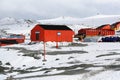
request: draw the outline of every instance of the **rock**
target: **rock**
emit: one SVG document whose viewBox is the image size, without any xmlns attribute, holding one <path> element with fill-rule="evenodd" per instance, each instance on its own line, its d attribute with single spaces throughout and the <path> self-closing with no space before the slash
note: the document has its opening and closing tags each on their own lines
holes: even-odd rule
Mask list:
<svg viewBox="0 0 120 80">
<path fill-rule="evenodd" d="M 0 61 L 0 65 L 2 65 L 2 61 Z"/>
<path fill-rule="evenodd" d="M 5 65 L 11 65 L 8 61 Z"/>
</svg>

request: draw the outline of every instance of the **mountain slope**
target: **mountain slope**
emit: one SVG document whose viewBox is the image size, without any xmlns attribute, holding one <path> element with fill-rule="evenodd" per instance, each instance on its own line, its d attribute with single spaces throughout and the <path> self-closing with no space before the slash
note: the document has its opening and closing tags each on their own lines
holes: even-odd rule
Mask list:
<svg viewBox="0 0 120 80">
<path fill-rule="evenodd" d="M 105 24 L 111 24 L 115 22 L 120 20 L 120 15 L 95 15 L 97 16 L 93 16 L 86 18 L 79 18 L 65 17 L 61 17 L 53 19 L 43 20 L 39 20 L 37 21 L 43 24 L 61 24 L 72 25 L 76 25 L 74 24 L 78 25 L 82 25 L 91 26 L 93 27 Z"/>
<path fill-rule="evenodd" d="M 9 17 L 5 17 L 7 18 L 0 19 L 0 31 L 5 31 L 7 33 L 20 34 L 29 34 L 31 29 L 33 28 L 36 23 L 36 21 L 35 20 L 31 20 L 27 19 L 29 20 L 25 19 L 17 19 Z"/>
</svg>

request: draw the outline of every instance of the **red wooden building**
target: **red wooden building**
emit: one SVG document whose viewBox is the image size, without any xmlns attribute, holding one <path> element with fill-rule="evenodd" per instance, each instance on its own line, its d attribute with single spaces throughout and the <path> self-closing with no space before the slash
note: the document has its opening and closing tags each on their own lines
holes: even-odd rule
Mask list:
<svg viewBox="0 0 120 80">
<path fill-rule="evenodd" d="M 54 42 L 52 41 L 59 42 L 64 42 L 62 41 L 68 42 L 72 42 L 73 41 L 73 37 L 74 33 L 70 28 L 64 25 L 43 25 L 39 24 L 35 26 L 31 31 L 31 41 L 44 41 L 45 42 L 50 41 Z"/>
<path fill-rule="evenodd" d="M 1 35 L 0 40 L 0 46 L 3 46 L 17 44 L 24 43 L 25 39 L 25 36 L 21 34 L 12 34 L 10 35 L 6 35 L 6 37 L 2 37 Z"/>
<path fill-rule="evenodd" d="M 92 36 L 104 36 L 111 35 L 115 35 L 115 31 L 113 30 L 101 29 L 97 29 L 87 28 L 83 28 L 85 29 L 80 29 L 78 32 L 79 35 Z"/>
<path fill-rule="evenodd" d="M 120 30 L 120 22 L 115 22 L 117 23 L 113 23 L 111 26 L 113 30 Z"/>
<path fill-rule="evenodd" d="M 111 25 L 109 24 L 104 24 L 106 25 L 102 25 L 96 28 L 97 29 L 106 29 L 110 30 L 111 29 Z"/>
</svg>

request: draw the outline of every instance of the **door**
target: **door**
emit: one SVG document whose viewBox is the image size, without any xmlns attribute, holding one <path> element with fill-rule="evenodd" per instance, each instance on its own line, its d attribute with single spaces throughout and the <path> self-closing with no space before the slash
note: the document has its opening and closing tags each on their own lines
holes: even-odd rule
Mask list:
<svg viewBox="0 0 120 80">
<path fill-rule="evenodd" d="M 35 32 L 36 37 L 36 41 L 38 41 L 40 38 L 40 32 L 38 31 Z"/>
</svg>

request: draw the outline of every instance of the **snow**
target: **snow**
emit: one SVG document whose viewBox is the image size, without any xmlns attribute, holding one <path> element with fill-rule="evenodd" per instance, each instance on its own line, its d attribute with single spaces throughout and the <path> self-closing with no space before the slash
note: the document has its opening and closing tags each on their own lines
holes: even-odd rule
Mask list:
<svg viewBox="0 0 120 80">
<path fill-rule="evenodd" d="M 105 65 L 110 65 L 114 64 L 116 63 L 116 65 L 119 64 L 120 64 L 119 62 L 117 63 L 116 62 L 115 59 L 115 58 L 119 58 L 120 56 L 118 55 L 99 57 L 97 58 L 96 56 L 100 55 L 107 54 L 112 51 L 114 52 L 118 52 L 116 53 L 119 54 L 120 50 L 119 49 L 120 45 L 117 44 L 119 43 L 86 43 L 89 45 L 85 47 L 68 47 L 64 48 L 66 47 L 60 49 L 62 51 L 69 51 L 70 49 L 73 50 L 83 50 L 88 52 L 89 53 L 81 54 L 74 53 L 72 54 L 50 55 L 46 55 L 47 62 L 45 62 L 45 65 L 42 65 L 43 63 L 41 59 L 39 60 L 35 60 L 34 58 L 25 56 L 20 56 L 24 53 L 20 53 L 19 52 L 15 50 L 11 50 L 11 48 L 8 52 L 7 49 L 0 49 L 1 54 L 0 55 L 1 56 L 0 61 L 2 61 L 4 65 L 6 62 L 10 62 L 13 67 L 14 65 L 14 69 L 15 67 L 16 69 L 20 67 L 22 69 L 26 69 L 33 66 L 33 65 L 36 66 L 42 66 L 42 68 L 60 67 L 67 67 L 77 64 L 75 65 L 79 65 L 80 63 L 68 64 L 66 63 L 73 61 L 73 62 L 75 61 L 79 61 L 83 63 L 80 64 L 85 63 L 88 64 Z M 30 76 L 41 75 L 45 73 L 45 71 L 39 71 L 41 72 L 36 72 L 32 73 L 17 75 L 19 74 L 13 75 L 16 77 L 14 78 L 21 77 L 25 77 Z M 64 70 L 62 70 L 58 71 L 54 69 L 55 70 L 50 70 L 52 71 L 47 74 L 48 75 L 55 74 L 64 72 Z M 88 68 L 85 70 L 93 70 L 98 71 L 96 70 L 101 70 L 104 68 L 100 67 L 95 67 L 97 68 L 90 67 L 92 68 Z M 71 56 L 75 58 L 70 60 L 67 59 Z M 59 61 L 55 61 L 56 57 L 57 58 L 61 59 Z M 113 59 L 109 61 L 108 61 L 104 59 Z M 48 49 L 52 49 L 52 48 L 48 48 L 47 47 L 48 51 L 51 51 Z M 71 78 L 69 77 L 66 79 L 70 79 Z M 13 57 L 17 58 L 15 59 L 15 61 Z M 26 65 L 24 68 L 23 65 Z M 30 46 L 28 47 L 32 47 L 34 46 Z M 47 78 L 49 79 L 52 77 Z M 75 79 L 77 80 L 76 77 Z M 57 49 L 55 50 L 57 51 Z M 59 52 L 59 48 L 58 50 Z M 6 57 L 7 55 L 7 59 Z M 36 78 L 34 79 L 36 80 Z M 43 77 L 42 79 L 44 79 Z M 108 46 L 110 47 L 107 47 Z M 19 57 L 18 55 L 19 54 Z M 73 78 L 71 79 L 72 80 Z"/>
<path fill-rule="evenodd" d="M 80 80 L 78 79 L 82 76 L 78 75 L 75 75 L 67 76 L 62 75 L 64 76 L 56 76 L 46 77 L 48 76 L 41 78 L 37 78 L 25 79 L 22 80 L 52 80 L 50 79 L 59 80 Z"/>
<path fill-rule="evenodd" d="M 99 18 L 105 18 L 116 17 L 120 17 L 120 15 L 105 15 L 99 14 L 99 15 L 88 17 L 84 19 L 88 19 Z"/>
<path fill-rule="evenodd" d="M 56 19 L 43 20 L 36 20 L 39 22 L 43 24 L 54 24 L 65 25 L 63 24 L 72 25 L 74 23 L 75 24 L 79 24 L 80 19 L 78 18 L 67 17 L 61 16 L 63 17 L 54 18 Z"/>
<path fill-rule="evenodd" d="M 0 20 L 0 25 L 10 25 L 18 23 L 17 22 L 14 18 L 8 17 L 4 18 Z"/>
<path fill-rule="evenodd" d="M 87 79 L 90 80 L 118 80 L 120 72 L 120 71 L 105 71 L 97 75 L 93 76 L 90 78 Z"/>
<path fill-rule="evenodd" d="M 5 80 L 7 76 L 2 74 L 0 74 L 0 80 Z"/>
<path fill-rule="evenodd" d="M 118 80 L 119 78 L 120 71 L 104 71 L 104 72 L 100 72 L 99 74 L 96 75 L 93 75 L 94 76 L 88 77 L 89 75 L 86 74 L 86 76 L 85 77 L 82 77 L 83 75 L 71 75 L 71 76 L 52 76 L 52 77 L 43 77 L 43 78 L 31 78 L 31 79 L 23 79 L 23 80 L 51 80 L 51 79 L 54 79 L 54 80 Z M 82 78 L 81 77 L 82 77 Z"/>
<path fill-rule="evenodd" d="M 22 68 L 22 64 L 23 65 L 29 61 L 32 61 L 33 59 L 29 57 L 21 57 L 22 53 L 18 53 L 18 51 L 14 50 L 9 50 L 9 51 L 6 49 L 0 49 L 1 54 L 0 55 L 1 56 L 0 61 L 2 61 L 3 65 L 4 64 L 8 62 L 10 62 L 12 66 L 17 67 L 17 66 L 20 67 L 21 66 Z M 19 54 L 16 54 L 17 53 Z M 15 58 L 17 59 L 14 59 Z"/>
</svg>

